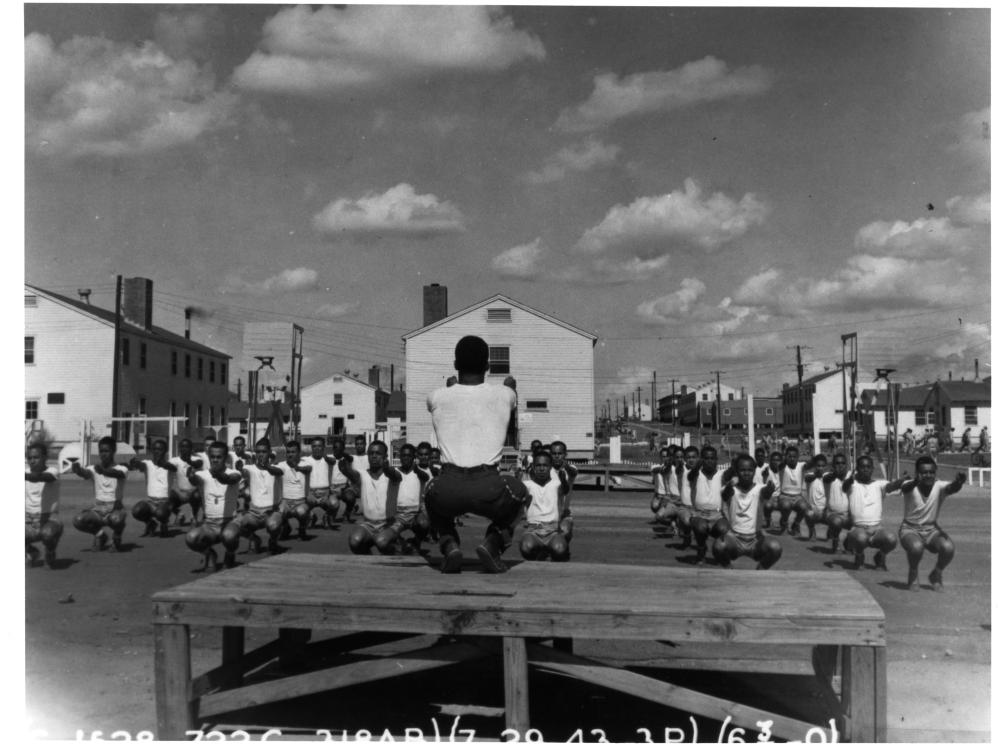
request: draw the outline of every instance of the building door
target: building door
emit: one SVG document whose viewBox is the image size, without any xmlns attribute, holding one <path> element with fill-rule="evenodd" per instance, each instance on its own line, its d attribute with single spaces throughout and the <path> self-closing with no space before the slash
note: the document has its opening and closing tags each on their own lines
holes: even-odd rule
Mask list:
<svg viewBox="0 0 1000 750">
<path fill-rule="evenodd" d="M 339 435 L 343 434 L 344 428 L 344 417 L 333 417 L 333 435 Z"/>
</svg>

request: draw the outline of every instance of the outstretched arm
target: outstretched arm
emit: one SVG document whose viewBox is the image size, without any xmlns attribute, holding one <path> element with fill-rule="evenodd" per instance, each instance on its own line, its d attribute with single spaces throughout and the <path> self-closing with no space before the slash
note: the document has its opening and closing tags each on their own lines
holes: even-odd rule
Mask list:
<svg viewBox="0 0 1000 750">
<path fill-rule="evenodd" d="M 130 458 L 128 465 L 129 469 L 135 471 L 139 471 L 145 475 L 147 471 L 147 466 L 144 461 L 141 461 L 136 455 Z"/>
<path fill-rule="evenodd" d="M 99 465 L 95 465 L 95 471 L 104 476 L 121 480 L 126 479 L 126 472 L 113 467 L 109 468 L 104 468 Z"/>
<path fill-rule="evenodd" d="M 967 480 L 967 475 L 962 471 L 957 472 L 954 480 L 945 487 L 945 493 L 949 495 L 958 492 Z"/>
<path fill-rule="evenodd" d="M 389 466 L 384 468 L 385 475 L 389 478 L 390 482 L 398 484 L 402 480 L 402 476 L 400 472 L 394 467 Z"/>
<path fill-rule="evenodd" d="M 356 484 L 360 482 L 360 474 L 355 470 L 351 464 L 353 462 L 346 456 L 342 459 L 341 459 L 338 466 L 340 470 L 348 479 L 352 484 Z"/>
<path fill-rule="evenodd" d="M 276 466 L 270 465 L 265 468 L 268 472 L 268 473 L 274 476 L 279 477 L 283 476 L 284 472 L 281 468 Z"/>
<path fill-rule="evenodd" d="M 887 494 L 895 492 L 901 489 L 905 483 L 911 480 L 907 473 L 895 480 L 890 481 L 889 483 L 885 485 L 885 493 Z"/>
<path fill-rule="evenodd" d="M 50 483 L 56 481 L 56 477 L 46 469 L 44 469 L 40 472 L 34 473 L 29 471 L 25 473 L 25 481 L 46 483 Z"/>
</svg>

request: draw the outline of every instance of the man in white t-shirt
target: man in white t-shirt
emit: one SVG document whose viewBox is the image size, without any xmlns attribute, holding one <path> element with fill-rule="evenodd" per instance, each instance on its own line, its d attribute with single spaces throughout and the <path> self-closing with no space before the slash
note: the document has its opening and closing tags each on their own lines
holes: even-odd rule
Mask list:
<svg viewBox="0 0 1000 750">
<path fill-rule="evenodd" d="M 45 563 L 51 568 L 56 562 L 56 548 L 63 531 L 62 523 L 58 520 L 59 486 L 57 474 L 46 467 L 47 449 L 44 443 L 36 442 L 29 446 L 26 453 L 27 464 L 25 476 L 25 539 L 26 561 L 32 564 L 37 560 L 38 551 L 33 544 L 40 541 L 45 549 L 44 557 Z"/>
<path fill-rule="evenodd" d="M 95 503 L 91 508 L 80 513 L 73 520 L 74 527 L 79 531 L 93 535 L 93 550 L 106 550 L 107 541 L 105 526 L 112 531 L 112 551 L 120 551 L 122 547 L 122 535 L 125 527 L 127 515 L 123 504 L 124 486 L 128 471 L 128 466 L 114 463 L 117 446 L 117 441 L 109 435 L 98 440 L 99 458 L 97 462 L 87 467 L 81 467 L 77 460 L 72 459 L 72 471 L 83 479 L 92 480 L 94 485 Z"/>
<path fill-rule="evenodd" d="M 128 465 L 130 469 L 144 474 L 146 478 L 147 499 L 138 501 L 132 508 L 132 517 L 145 525 L 145 530 L 141 536 L 152 536 L 158 532 L 160 537 L 166 538 L 168 534 L 168 524 L 171 512 L 170 489 L 170 472 L 176 472 L 177 467 L 166 460 L 167 443 L 163 439 L 158 439 L 153 442 L 152 457 L 143 460 L 133 457 Z"/>
<path fill-rule="evenodd" d="M 887 571 L 886 557 L 898 544 L 898 538 L 895 533 L 883 528 L 882 522 L 883 502 L 886 495 L 898 491 L 910 476 L 906 475 L 896 480 L 877 480 L 872 477 L 874 464 L 870 456 L 860 456 L 856 461 L 854 474 L 842 482 L 842 488 L 848 499 L 849 515 L 853 526 L 845 541 L 845 549 L 854 553 L 854 568 L 860 571 L 865 561 L 865 550 L 870 546 L 877 550 L 874 561 L 876 569 Z"/>
<path fill-rule="evenodd" d="M 425 502 L 432 527 L 438 531 L 443 556 L 442 573 L 461 573 L 462 559 L 455 519 L 465 513 L 473 513 L 491 519 L 484 540 L 476 551 L 487 572 L 501 573 L 507 570 L 500 556 L 511 541 L 515 524 L 522 511 L 527 490 L 517 478 L 499 473 L 499 463 L 512 413 L 517 404 L 516 383 L 509 375 L 502 386 L 484 382 L 489 365 L 489 348 L 485 341 L 475 336 L 465 336 L 456 344 L 454 365 L 459 374 L 454 383 L 434 391 L 428 397 L 427 402 L 441 455 L 442 471 L 427 486 Z"/>
</svg>

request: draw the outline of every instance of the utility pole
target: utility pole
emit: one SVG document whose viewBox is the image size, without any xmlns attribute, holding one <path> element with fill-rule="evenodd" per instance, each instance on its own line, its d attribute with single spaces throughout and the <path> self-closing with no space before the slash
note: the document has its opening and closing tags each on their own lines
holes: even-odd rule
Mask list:
<svg viewBox="0 0 1000 750">
<path fill-rule="evenodd" d="M 676 428 L 677 416 L 676 399 L 675 386 L 678 380 L 674 379 L 671 379 L 671 425 L 673 434 L 676 435 Z"/>
<path fill-rule="evenodd" d="M 716 412 L 715 424 L 716 430 L 721 432 L 721 392 L 720 377 L 725 372 L 717 370 L 712 372 L 716 373 L 717 385 Z"/>
<path fill-rule="evenodd" d="M 849 466 L 853 466 L 856 459 L 856 417 L 855 408 L 858 372 L 857 332 L 841 335 L 842 343 L 842 383 L 844 387 L 844 434 Z M 846 369 L 849 365 L 851 369 L 851 378 L 848 391 Z M 847 404 L 848 395 L 850 399 L 850 411 Z"/>
<path fill-rule="evenodd" d="M 653 379 L 651 387 L 651 417 L 653 411 L 657 411 L 657 418 L 658 416 L 658 408 L 656 399 L 657 393 L 656 387 L 657 383 L 656 376 L 656 370 L 653 373 Z"/>
<path fill-rule="evenodd" d="M 802 386 L 803 380 L 804 367 L 802 363 L 801 352 L 802 348 L 810 349 L 812 347 L 797 345 L 793 347 L 785 347 L 787 349 L 795 348 L 796 353 L 798 384 L 798 391 L 799 413 L 798 417 L 799 433 L 805 433 L 804 408 L 805 395 Z"/>
<path fill-rule="evenodd" d="M 112 399 L 112 418 L 118 417 L 120 372 L 121 364 L 121 301 L 123 280 L 121 275 L 116 275 L 114 326 L 114 341 Z M 114 439 L 118 440 L 118 422 L 111 421 L 111 435 Z"/>
<path fill-rule="evenodd" d="M 637 386 L 637 395 L 638 413 L 637 411 L 638 420 L 642 421 L 643 416 L 641 398 L 641 386 Z"/>
</svg>

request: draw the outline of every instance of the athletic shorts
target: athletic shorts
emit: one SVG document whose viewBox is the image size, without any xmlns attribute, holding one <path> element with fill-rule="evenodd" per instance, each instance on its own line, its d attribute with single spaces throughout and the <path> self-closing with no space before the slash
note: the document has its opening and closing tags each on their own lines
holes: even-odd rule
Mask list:
<svg viewBox="0 0 1000 750">
<path fill-rule="evenodd" d="M 329 500 L 331 493 L 330 488 L 312 488 L 309 490 L 308 499 L 312 506 L 321 505 Z"/>
<path fill-rule="evenodd" d="M 290 514 L 294 508 L 302 504 L 308 504 L 305 496 L 300 498 L 283 498 L 279 505 L 279 510 L 286 515 Z"/>
<path fill-rule="evenodd" d="M 759 550 L 760 538 L 758 534 L 745 534 L 734 532 L 730 532 L 731 539 L 735 542 L 736 556 L 755 556 Z"/>
<path fill-rule="evenodd" d="M 792 495 L 783 493 L 779 493 L 778 497 L 779 503 L 783 501 L 789 503 L 794 506 L 800 504 L 804 500 L 804 496 L 800 494 L 798 495 Z"/>
<path fill-rule="evenodd" d="M 881 523 L 875 524 L 866 524 L 854 523 L 853 528 L 859 529 L 871 536 L 873 536 L 884 529 Z"/>
<path fill-rule="evenodd" d="M 361 522 L 360 526 L 367 531 L 374 537 L 374 536 L 388 527 L 388 523 L 385 519 L 379 520 L 381 521 L 365 519 Z"/>
<path fill-rule="evenodd" d="M 210 517 L 206 517 L 199 528 L 220 533 L 226 526 L 233 522 L 233 517 L 220 517 L 214 518 Z"/>
<path fill-rule="evenodd" d="M 194 490 L 188 490 L 174 489 L 173 491 L 176 495 L 180 504 L 190 501 L 194 493 Z"/>
<path fill-rule="evenodd" d="M 900 541 L 906 534 L 917 534 L 925 546 L 929 545 L 936 537 L 941 536 L 948 538 L 947 534 L 935 523 L 929 524 L 908 524 L 904 522 L 899 529 L 899 533 Z"/>
<path fill-rule="evenodd" d="M 852 525 L 848 516 L 847 512 L 843 512 L 831 511 L 828 507 L 823 515 L 824 522 L 828 525 L 835 521 L 839 521 L 841 529 L 849 529 Z"/>
<path fill-rule="evenodd" d="M 40 534 L 42 527 L 52 519 L 51 514 L 35 514 L 25 512 L 25 521 L 26 533 Z"/>
<path fill-rule="evenodd" d="M 330 498 L 338 500 L 344 500 L 342 496 L 343 491 L 352 485 L 348 484 L 339 484 L 331 486 L 330 491 Z"/>
<path fill-rule="evenodd" d="M 245 528 L 255 531 L 265 527 L 269 517 L 272 513 L 270 509 L 264 510 L 258 509 L 251 506 L 240 516 L 239 523 L 241 528 Z"/>
<path fill-rule="evenodd" d="M 718 510 L 707 510 L 693 509 L 692 518 L 701 518 L 713 523 L 723 518 L 722 513 Z"/>
<path fill-rule="evenodd" d="M 524 537 L 532 537 L 541 544 L 548 546 L 556 534 L 560 534 L 560 529 L 558 524 L 550 523 L 543 523 L 539 524 L 527 524 L 525 527 Z"/>
<path fill-rule="evenodd" d="M 400 531 L 407 530 L 412 528 L 420 512 L 419 506 L 404 508 L 397 508 L 393 525 L 397 527 Z"/>
<path fill-rule="evenodd" d="M 97 514 L 103 524 L 107 525 L 109 515 L 115 510 L 113 501 L 108 503 L 99 503 L 86 511 L 87 512 L 91 512 Z"/>
</svg>

